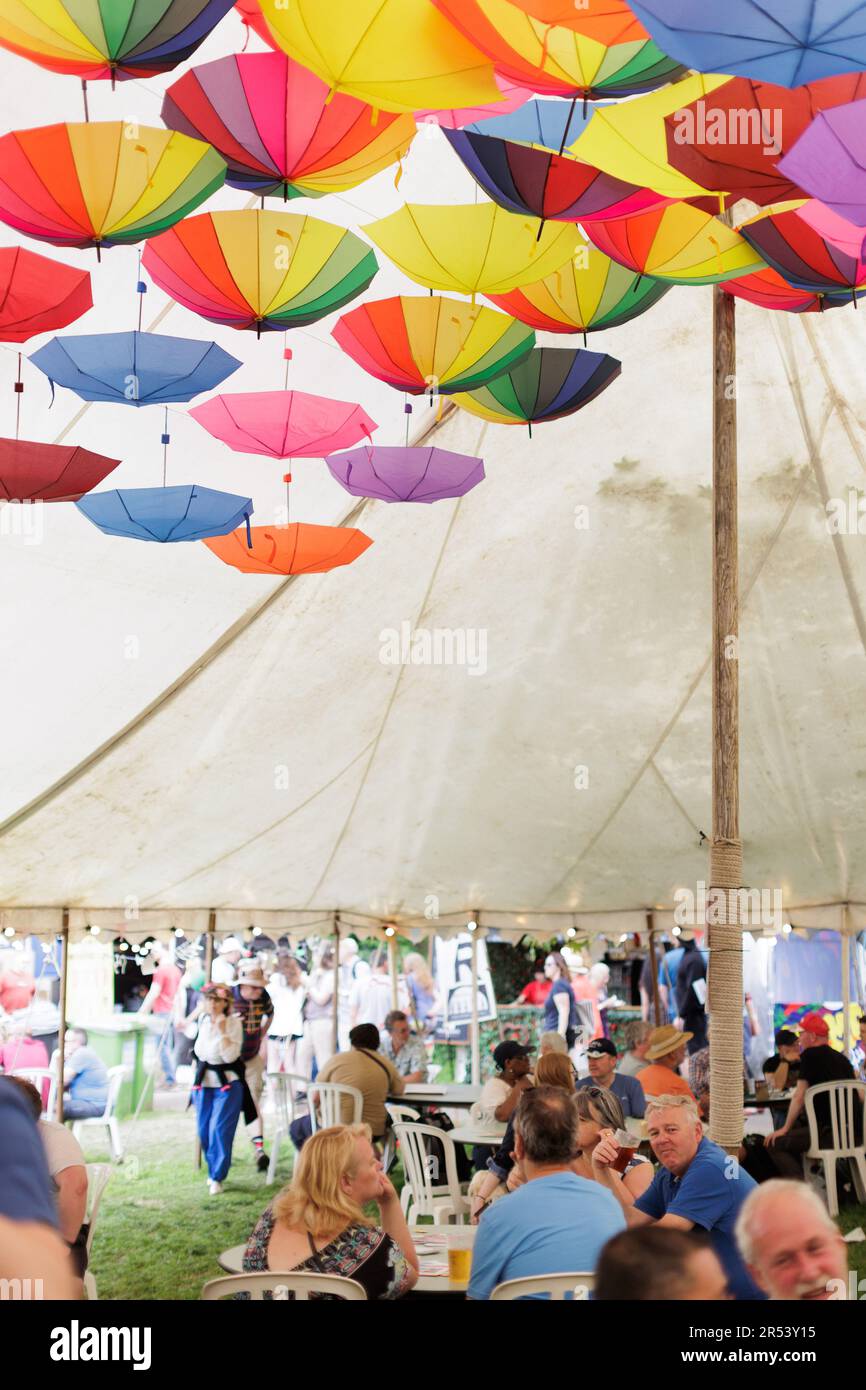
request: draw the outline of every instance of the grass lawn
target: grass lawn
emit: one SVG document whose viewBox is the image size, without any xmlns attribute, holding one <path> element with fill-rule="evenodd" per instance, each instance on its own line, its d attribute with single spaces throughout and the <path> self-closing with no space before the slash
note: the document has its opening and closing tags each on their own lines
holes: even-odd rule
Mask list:
<svg viewBox="0 0 866 1390">
<path fill-rule="evenodd" d="M 245 1241 L 262 1211 L 291 1174 L 288 1144 L 283 1146 L 275 1184 L 270 1188 L 254 1167 L 252 1147 L 241 1129 L 236 1137 L 234 1161 L 223 1194 L 212 1199 L 207 1192 L 205 1169 L 193 1168 L 195 1128 L 192 1112 L 159 1111 L 122 1123 L 126 1155 L 124 1163 L 116 1166 L 103 1197 L 93 1249 L 92 1267 L 101 1300 L 197 1300 L 203 1283 L 222 1274 L 216 1257 L 224 1249 Z M 839 1220 L 843 1231 L 866 1226 L 866 1207 L 844 1208 Z M 849 1245 L 850 1264 L 866 1280 L 866 1242 Z M 91 1139 L 85 1154 L 89 1162 L 107 1161 L 107 1150 Z"/>
</svg>

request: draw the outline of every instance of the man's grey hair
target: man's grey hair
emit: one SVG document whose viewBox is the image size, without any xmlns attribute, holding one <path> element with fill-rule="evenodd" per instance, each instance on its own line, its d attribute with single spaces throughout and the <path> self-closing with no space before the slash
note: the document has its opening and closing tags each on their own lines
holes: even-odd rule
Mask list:
<svg viewBox="0 0 866 1390">
<path fill-rule="evenodd" d="M 561 1033 L 554 1031 L 549 1031 L 541 1034 L 539 1041 L 539 1053 L 541 1053 L 546 1046 L 550 1052 L 568 1055 L 568 1047 L 566 1039 Z"/>
<path fill-rule="evenodd" d="M 646 1040 L 653 1030 L 653 1025 L 648 1021 L 636 1019 L 628 1022 L 625 1027 L 624 1034 L 627 1049 L 632 1050 Z"/>
<path fill-rule="evenodd" d="M 697 1124 L 700 1118 L 696 1102 L 691 1095 L 677 1094 L 673 1095 L 669 1094 L 648 1098 L 645 1111 L 645 1119 L 648 1119 L 651 1114 L 657 1111 L 671 1109 L 685 1109 Z"/>
<path fill-rule="evenodd" d="M 526 1158 L 537 1165 L 567 1165 L 576 1155 L 578 1115 L 573 1094 L 555 1086 L 536 1086 L 523 1093 L 515 1113 L 515 1129 L 522 1139 Z"/>
<path fill-rule="evenodd" d="M 806 1183 L 797 1180 L 776 1178 L 769 1180 L 752 1190 L 740 1208 L 735 1225 L 735 1236 L 738 1247 L 745 1262 L 753 1266 L 758 1264 L 756 1253 L 756 1229 L 763 1207 L 777 1198 L 782 1199 L 787 1205 L 798 1199 L 811 1209 L 829 1231 L 838 1236 L 839 1230 L 818 1193 Z M 788 1223 L 793 1225 L 796 1218 L 790 1214 Z"/>
</svg>

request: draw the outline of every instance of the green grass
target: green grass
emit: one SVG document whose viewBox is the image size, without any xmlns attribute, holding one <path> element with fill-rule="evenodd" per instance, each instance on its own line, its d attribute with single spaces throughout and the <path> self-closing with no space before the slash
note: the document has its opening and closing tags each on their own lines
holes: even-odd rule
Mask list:
<svg viewBox="0 0 866 1390">
<path fill-rule="evenodd" d="M 246 1241 L 262 1211 L 291 1175 L 289 1145 L 282 1147 L 275 1185 L 269 1187 L 255 1168 L 251 1145 L 241 1129 L 236 1137 L 233 1164 L 221 1196 L 208 1196 L 206 1170 L 193 1167 L 195 1130 L 192 1112 L 164 1111 L 144 1114 L 121 1125 L 126 1151 L 125 1163 L 116 1165 L 102 1200 L 93 1250 L 92 1266 L 101 1300 L 197 1300 L 204 1282 L 223 1274 L 216 1261 L 220 1251 Z M 866 1205 L 843 1209 L 839 1221 L 844 1233 L 859 1225 L 866 1230 Z M 861 1279 L 866 1279 L 866 1241 L 849 1245 L 849 1261 Z M 107 1162 L 107 1151 L 91 1140 L 85 1155 L 90 1162 Z M 401 1176 L 398 1170 L 395 1185 L 400 1186 Z"/>
</svg>

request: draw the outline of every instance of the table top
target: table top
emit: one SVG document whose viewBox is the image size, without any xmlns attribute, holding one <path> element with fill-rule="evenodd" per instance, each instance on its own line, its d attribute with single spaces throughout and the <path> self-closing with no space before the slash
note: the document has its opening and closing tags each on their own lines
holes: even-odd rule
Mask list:
<svg viewBox="0 0 866 1390">
<path fill-rule="evenodd" d="M 436 1293 L 465 1293 L 467 1281 L 454 1281 L 448 1273 L 448 1244 L 456 1232 L 460 1232 L 460 1238 L 474 1243 L 477 1227 L 438 1224 L 422 1226 L 413 1226 L 411 1230 L 418 1249 L 422 1272 L 415 1287 L 415 1292 Z M 242 1263 L 246 1244 L 242 1243 L 223 1251 L 218 1257 L 218 1265 L 226 1274 L 238 1274 L 242 1272 Z M 425 1269 L 440 1271 L 425 1273 Z"/>
<path fill-rule="evenodd" d="M 400 1096 L 389 1096 L 389 1100 L 396 1104 L 422 1105 L 426 1104 L 435 1105 L 439 1108 L 468 1108 L 480 1098 L 482 1085 L 459 1085 L 445 1082 L 440 1088 L 433 1083 L 435 1091 L 419 1090 L 410 1084 Z"/>
<path fill-rule="evenodd" d="M 458 1126 L 447 1132 L 456 1143 L 467 1145 L 483 1145 L 499 1147 L 506 1132 L 506 1124 L 494 1122 L 483 1126 L 470 1124 Z"/>
<path fill-rule="evenodd" d="M 749 1108 L 765 1109 L 777 1106 L 781 1107 L 789 1105 L 795 1093 L 793 1088 L 782 1092 L 771 1093 L 767 1099 L 763 1100 L 758 1099 L 756 1095 L 746 1094 L 744 1101 L 745 1106 Z"/>
</svg>

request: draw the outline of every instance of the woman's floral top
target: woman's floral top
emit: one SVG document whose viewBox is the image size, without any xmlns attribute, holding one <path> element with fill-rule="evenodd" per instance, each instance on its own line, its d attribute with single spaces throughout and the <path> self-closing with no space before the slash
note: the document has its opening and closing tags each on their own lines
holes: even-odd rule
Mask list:
<svg viewBox="0 0 866 1390">
<path fill-rule="evenodd" d="M 324 1247 L 293 1268 L 293 1272 L 337 1275 L 353 1279 L 363 1285 L 370 1300 L 399 1298 L 406 1292 L 409 1284 L 409 1267 L 401 1248 L 380 1228 L 355 1224 L 348 1227 Z M 268 1249 L 275 1223 L 273 1211 L 270 1205 L 261 1216 L 248 1242 L 243 1261 L 243 1272 L 265 1272 L 269 1270 Z M 312 1298 L 334 1299 L 335 1295 L 313 1294 Z"/>
</svg>

